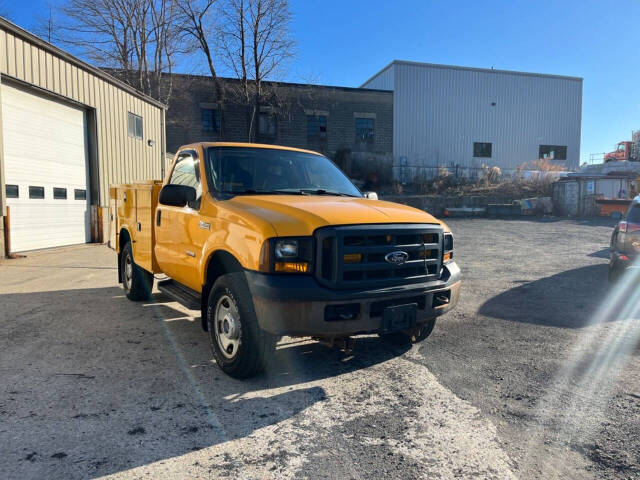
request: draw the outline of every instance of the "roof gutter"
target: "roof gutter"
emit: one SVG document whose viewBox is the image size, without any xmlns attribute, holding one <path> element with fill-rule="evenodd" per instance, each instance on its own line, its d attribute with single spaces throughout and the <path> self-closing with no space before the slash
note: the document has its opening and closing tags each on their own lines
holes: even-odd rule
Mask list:
<svg viewBox="0 0 640 480">
<path fill-rule="evenodd" d="M 90 65 L 87 63 L 29 32 L 13 23 L 3 17 L 0 17 L 0 28 L 5 30 L 21 38 L 29 43 L 33 44 L 74 65 L 132 95 L 148 103 L 165 110 L 168 108 L 165 104 L 151 97 L 140 92 L 134 88 L 99 69 Z"/>
</svg>

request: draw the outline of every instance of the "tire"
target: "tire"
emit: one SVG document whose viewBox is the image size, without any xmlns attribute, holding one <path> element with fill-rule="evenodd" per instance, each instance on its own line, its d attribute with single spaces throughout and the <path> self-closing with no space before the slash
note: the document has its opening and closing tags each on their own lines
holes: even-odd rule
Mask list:
<svg viewBox="0 0 640 480">
<path fill-rule="evenodd" d="M 275 337 L 260 329 L 249 289 L 243 274 L 238 272 L 223 275 L 217 279 L 209 294 L 206 314 L 209 337 L 214 358 L 221 370 L 231 377 L 240 379 L 252 377 L 264 371 L 275 348 Z"/>
<path fill-rule="evenodd" d="M 139 266 L 134 262 L 131 243 L 127 242 L 122 251 L 121 258 L 121 264 L 122 284 L 128 299 L 134 301 L 149 300 L 153 287 L 154 278 L 152 274 Z"/>
<path fill-rule="evenodd" d="M 624 270 L 618 266 L 616 260 L 611 260 L 609 264 L 608 275 L 608 281 L 611 283 L 615 283 L 620 280 L 620 279 L 624 273 Z"/>
<path fill-rule="evenodd" d="M 396 345 L 405 345 L 422 342 L 424 340 L 432 333 L 435 325 L 436 319 L 432 318 L 422 325 L 419 329 L 401 332 L 385 333 L 380 333 L 379 336 L 383 341 Z"/>
</svg>

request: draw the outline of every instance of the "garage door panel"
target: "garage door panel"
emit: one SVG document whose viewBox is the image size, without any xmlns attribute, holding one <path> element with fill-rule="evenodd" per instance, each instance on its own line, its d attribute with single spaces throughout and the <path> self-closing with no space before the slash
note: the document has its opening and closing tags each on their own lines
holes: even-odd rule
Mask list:
<svg viewBox="0 0 640 480">
<path fill-rule="evenodd" d="M 19 198 L 7 198 L 7 204 L 11 210 L 11 242 L 13 251 L 19 251 L 90 242 L 90 215 L 88 193 L 86 200 L 75 200 L 74 189 L 87 191 L 86 115 L 83 110 L 4 84 L 2 88 L 2 109 L 6 184 L 19 186 Z M 29 186 L 44 187 L 44 199 L 29 198 Z M 67 199 L 53 199 L 53 188 L 64 188 L 67 192 Z"/>
</svg>

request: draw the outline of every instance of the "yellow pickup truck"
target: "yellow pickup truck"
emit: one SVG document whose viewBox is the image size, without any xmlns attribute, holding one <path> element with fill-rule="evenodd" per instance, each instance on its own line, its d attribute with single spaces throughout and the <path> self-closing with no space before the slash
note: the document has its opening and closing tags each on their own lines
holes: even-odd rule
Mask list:
<svg viewBox="0 0 640 480">
<path fill-rule="evenodd" d="M 458 301 L 461 273 L 453 258 L 453 237 L 447 226 L 424 211 L 372 198 L 376 195 L 362 193 L 328 158 L 312 151 L 258 144 L 218 143 L 196 143 L 180 148 L 164 181 L 111 186 L 111 244 L 118 252 L 118 278 L 130 300 L 148 300 L 157 274 L 164 274 L 157 288 L 189 308 L 201 310 L 202 328 L 208 332 L 215 360 L 223 371 L 236 378 L 246 378 L 263 370 L 279 336 L 309 336 L 330 342 L 343 341 L 353 335 L 375 333 L 391 341 L 417 342 L 426 338 L 433 329 L 436 317 L 453 308 Z"/>
</svg>

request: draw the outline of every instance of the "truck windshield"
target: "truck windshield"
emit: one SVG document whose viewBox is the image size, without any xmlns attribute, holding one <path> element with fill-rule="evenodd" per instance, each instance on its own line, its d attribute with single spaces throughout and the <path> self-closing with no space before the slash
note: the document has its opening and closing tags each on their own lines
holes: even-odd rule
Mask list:
<svg viewBox="0 0 640 480">
<path fill-rule="evenodd" d="M 339 168 L 324 156 L 295 151 L 263 148 L 223 147 L 209 147 L 207 151 L 207 178 L 211 192 L 231 194 L 290 194 L 313 195 L 332 195 L 362 197 L 361 193 L 342 172 Z"/>
<path fill-rule="evenodd" d="M 626 215 L 626 221 L 630 223 L 640 224 L 640 204 L 634 202 L 630 207 Z"/>
</svg>

